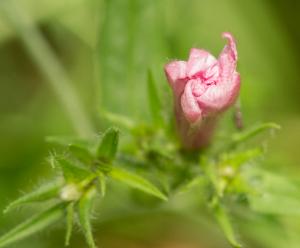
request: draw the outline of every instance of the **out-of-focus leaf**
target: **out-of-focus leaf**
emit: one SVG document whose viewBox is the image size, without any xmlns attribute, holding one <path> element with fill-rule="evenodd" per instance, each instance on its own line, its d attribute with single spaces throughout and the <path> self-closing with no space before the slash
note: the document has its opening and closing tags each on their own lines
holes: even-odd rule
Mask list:
<svg viewBox="0 0 300 248">
<path fill-rule="evenodd" d="M 105 118 L 106 119 L 114 124 L 115 124 L 118 126 L 120 126 L 130 130 L 134 129 L 134 128 L 136 125 L 136 123 L 131 119 L 126 116 L 125 116 L 118 114 L 113 113 L 106 111 L 101 111 L 101 117 Z"/>
<path fill-rule="evenodd" d="M 85 236 L 87 242 L 90 248 L 96 248 L 95 242 L 93 236 L 92 231 L 90 214 L 94 197 L 96 194 L 96 188 L 92 187 L 84 194 L 79 203 L 79 217 L 80 225 Z"/>
<path fill-rule="evenodd" d="M 65 246 L 68 246 L 70 242 L 71 237 L 73 229 L 74 215 L 74 202 L 70 202 L 66 209 L 66 231 L 65 242 Z"/>
<path fill-rule="evenodd" d="M 65 147 L 72 145 L 84 146 L 88 146 L 89 144 L 86 140 L 79 138 L 74 137 L 70 137 L 52 136 L 47 136 L 45 140 L 49 143 Z"/>
<path fill-rule="evenodd" d="M 84 164 L 88 164 L 92 162 L 93 158 L 92 154 L 89 151 L 89 150 L 84 147 L 79 145 L 71 144 L 69 147 L 69 151 L 70 149 L 71 153 L 75 155 L 76 159 L 77 159 Z"/>
<path fill-rule="evenodd" d="M 0 247 L 5 247 L 15 242 L 27 237 L 40 231 L 57 221 L 64 216 L 64 211 L 63 206 L 60 204 L 32 217 L 19 225 L 0 238 Z"/>
<path fill-rule="evenodd" d="M 202 186 L 205 182 L 207 180 L 203 177 L 205 176 L 198 176 L 192 179 L 188 182 L 179 188 L 178 192 L 179 194 L 188 192 L 194 188 L 198 186 Z"/>
<path fill-rule="evenodd" d="M 251 208 L 255 211 L 263 213 L 275 214 L 286 215 L 300 215 L 300 190 L 299 186 L 295 184 L 288 178 L 278 175 L 262 170 L 256 170 L 255 174 L 259 181 L 254 185 L 256 189 L 257 194 L 249 195 L 249 200 Z"/>
<path fill-rule="evenodd" d="M 270 214 L 283 215 L 300 215 L 300 198 L 294 198 L 286 196 L 273 194 L 265 193 L 265 194 L 258 196 L 254 197 L 250 197 L 250 204 L 252 209 L 257 212 Z"/>
<path fill-rule="evenodd" d="M 218 200 L 216 200 L 213 204 L 212 209 L 213 207 L 213 212 L 220 226 L 228 241 L 231 245 L 234 248 L 241 248 L 242 246 L 238 241 L 235 233 L 231 223 L 229 217 L 224 208 Z"/>
<path fill-rule="evenodd" d="M 58 163 L 63 172 L 64 177 L 67 182 L 78 182 L 83 180 L 91 175 L 92 173 L 88 170 L 66 159 L 63 158 L 58 160 Z"/>
<path fill-rule="evenodd" d="M 142 177 L 127 171 L 114 167 L 110 171 L 109 175 L 114 179 L 124 183 L 132 187 L 157 197 L 163 200 L 167 200 L 167 197 L 155 186 L 150 182 L 144 178 Z"/>
<path fill-rule="evenodd" d="M 58 196 L 60 188 L 62 187 L 63 183 L 62 181 L 56 181 L 43 185 L 36 190 L 33 191 L 19 198 L 8 205 L 8 207 L 4 210 L 4 214 L 15 208 L 24 204 L 35 202 L 38 202 L 47 200 Z"/>
<path fill-rule="evenodd" d="M 256 148 L 250 149 L 248 150 L 230 153 L 226 153 L 222 155 L 221 159 L 221 163 L 225 165 L 229 165 L 235 168 L 239 167 L 245 163 L 262 155 L 263 154 L 263 150 L 262 147 L 258 147 Z"/>
<path fill-rule="evenodd" d="M 116 128 L 112 127 L 112 128 L 107 129 L 104 133 L 102 137 L 99 145 L 97 149 L 97 158 L 106 162 L 110 162 L 115 158 L 117 151 L 119 139 L 119 130 Z"/>
<path fill-rule="evenodd" d="M 232 136 L 232 140 L 235 144 L 244 142 L 248 140 L 265 131 L 269 130 L 280 129 L 280 127 L 278 124 L 274 123 L 262 123 L 264 124 L 260 124 L 254 127 L 252 127 L 244 131 L 237 133 Z"/>
<path fill-rule="evenodd" d="M 162 112 L 162 106 L 158 93 L 153 76 L 152 72 L 149 69 L 148 73 L 148 77 L 147 81 L 148 87 L 148 97 L 149 105 L 151 113 L 152 118 L 156 126 L 162 126 L 164 121 L 163 119 Z"/>
</svg>

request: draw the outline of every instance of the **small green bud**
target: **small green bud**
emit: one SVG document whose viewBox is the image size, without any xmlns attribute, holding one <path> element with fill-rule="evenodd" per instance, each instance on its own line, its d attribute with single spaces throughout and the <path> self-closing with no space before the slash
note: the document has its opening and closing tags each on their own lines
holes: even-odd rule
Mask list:
<svg viewBox="0 0 300 248">
<path fill-rule="evenodd" d="M 60 198 L 64 201 L 76 201 L 80 199 L 82 193 L 76 184 L 69 184 L 62 188 L 62 189 L 60 193 Z"/>
</svg>

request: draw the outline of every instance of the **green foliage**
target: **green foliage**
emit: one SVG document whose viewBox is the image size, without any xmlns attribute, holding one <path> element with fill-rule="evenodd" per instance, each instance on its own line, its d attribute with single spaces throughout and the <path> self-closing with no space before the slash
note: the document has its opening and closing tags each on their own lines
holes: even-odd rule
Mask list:
<svg viewBox="0 0 300 248">
<path fill-rule="evenodd" d="M 99 145 L 97 149 L 97 158 L 106 162 L 110 162 L 115 158 L 117 150 L 119 139 L 119 131 L 118 129 L 113 127 L 114 128 L 109 128 L 103 135 Z"/>
<path fill-rule="evenodd" d="M 163 126 L 164 122 L 163 118 L 162 111 L 163 110 L 161 101 L 159 97 L 157 88 L 156 87 L 152 72 L 149 69 L 148 74 L 148 78 L 147 82 L 148 88 L 147 93 L 148 91 L 148 98 L 150 110 L 153 121 L 156 126 L 161 127 Z"/>
<path fill-rule="evenodd" d="M 235 145 L 236 144 L 242 143 L 263 132 L 269 130 L 280 129 L 280 127 L 278 124 L 274 123 L 263 123 L 258 125 L 257 125 L 250 128 L 246 130 L 239 133 L 234 134 L 232 137 L 232 141 Z"/>
<path fill-rule="evenodd" d="M 40 202 L 45 201 L 58 196 L 59 191 L 63 184 L 61 180 L 56 180 L 58 181 L 51 182 L 44 185 L 43 185 L 36 190 L 33 191 L 21 197 L 9 204 L 5 210 L 4 209 L 4 213 L 6 213 L 17 207 L 21 206 L 28 203 Z"/>
<path fill-rule="evenodd" d="M 236 235 L 231 223 L 228 215 L 226 211 L 222 205 L 217 198 L 214 198 L 212 201 L 211 207 L 214 215 L 225 235 L 230 244 L 235 248 L 239 248 L 243 246 L 237 241 Z"/>
<path fill-rule="evenodd" d="M 92 231 L 90 220 L 90 216 L 92 207 L 92 202 L 96 194 L 96 190 L 95 187 L 91 187 L 83 196 L 79 202 L 78 206 L 79 210 L 79 215 L 80 225 L 85 236 L 87 243 L 88 244 L 90 248 L 94 248 L 96 247 L 93 236 Z"/>
<path fill-rule="evenodd" d="M 32 217 L 19 225 L 4 235 L 0 238 L 0 247 L 4 247 L 9 245 L 19 240 L 36 233 L 43 230 L 44 229 L 55 222 L 61 219 L 64 215 L 64 211 L 63 206 L 59 204 L 47 210 Z"/>
<path fill-rule="evenodd" d="M 255 194 L 249 195 L 250 207 L 255 211 L 261 213 L 281 215 L 287 215 L 300 216 L 300 189 L 298 185 L 292 182 L 288 179 L 282 176 L 259 169 L 251 171 L 249 176 L 256 178 L 255 183 L 252 184 L 256 191 Z"/>
<path fill-rule="evenodd" d="M 148 194 L 153 195 L 163 200 L 167 200 L 167 197 L 155 186 L 147 180 L 144 178 L 137 175 L 121 169 L 115 167 L 110 171 L 109 175 L 114 179 L 124 183 L 132 187 L 140 190 Z"/>
<path fill-rule="evenodd" d="M 74 202 L 71 202 L 66 208 L 66 231 L 65 242 L 65 246 L 69 246 L 72 233 L 73 229 L 74 219 Z"/>
<path fill-rule="evenodd" d="M 58 160 L 58 163 L 63 173 L 64 177 L 67 182 L 79 182 L 83 180 L 91 175 L 91 172 L 86 168 L 78 165 L 71 161 L 66 159 L 67 158 L 62 158 Z"/>
</svg>

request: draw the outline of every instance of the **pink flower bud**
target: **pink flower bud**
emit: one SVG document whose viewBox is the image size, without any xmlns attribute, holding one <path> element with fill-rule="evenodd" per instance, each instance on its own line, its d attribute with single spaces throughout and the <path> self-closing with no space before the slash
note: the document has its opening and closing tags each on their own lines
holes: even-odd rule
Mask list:
<svg viewBox="0 0 300 248">
<path fill-rule="evenodd" d="M 184 146 L 188 149 L 197 149 L 206 146 L 209 142 L 215 126 L 218 115 L 231 106 L 235 101 L 239 93 L 240 85 L 240 77 L 238 72 L 236 72 L 237 56 L 236 45 L 234 39 L 230 33 L 224 33 L 221 35 L 229 41 L 225 46 L 218 59 L 205 50 L 193 48 L 191 48 L 188 61 L 175 61 L 168 63 L 165 67 L 165 72 L 169 83 L 174 93 L 174 99 L 175 111 L 177 122 L 177 126 Z"/>
</svg>

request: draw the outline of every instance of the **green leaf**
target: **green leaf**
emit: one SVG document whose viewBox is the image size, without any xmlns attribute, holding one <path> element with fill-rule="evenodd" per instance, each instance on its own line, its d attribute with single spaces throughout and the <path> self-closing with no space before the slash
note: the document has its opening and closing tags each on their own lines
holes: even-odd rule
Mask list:
<svg viewBox="0 0 300 248">
<path fill-rule="evenodd" d="M 63 182 L 61 181 L 56 181 L 40 186 L 38 189 L 26 194 L 9 204 L 7 208 L 4 210 L 4 214 L 15 208 L 24 204 L 35 202 L 38 202 L 47 200 L 58 196 L 61 186 L 62 188 Z"/>
<path fill-rule="evenodd" d="M 74 202 L 72 202 L 67 206 L 66 211 L 67 211 L 66 216 L 66 231 L 65 242 L 65 246 L 69 246 L 72 233 L 73 229 L 74 215 Z"/>
<path fill-rule="evenodd" d="M 92 173 L 88 170 L 78 165 L 73 162 L 63 158 L 58 160 L 61 170 L 62 169 L 65 180 L 69 183 L 72 182 L 79 182 L 90 176 Z"/>
<path fill-rule="evenodd" d="M 255 183 L 254 187 L 255 186 L 257 194 L 248 195 L 250 206 L 254 211 L 262 213 L 284 215 L 300 215 L 300 187 L 292 182 L 289 178 L 286 178 L 279 175 L 262 170 L 254 170 L 254 176 L 261 181 Z"/>
<path fill-rule="evenodd" d="M 102 117 L 113 123 L 117 125 L 125 128 L 129 130 L 133 130 L 135 128 L 136 124 L 133 120 L 125 116 L 118 114 L 113 113 L 106 111 L 101 111 L 101 117 Z"/>
<path fill-rule="evenodd" d="M 244 142 L 253 137 L 265 131 L 269 130 L 280 129 L 280 127 L 278 124 L 274 123 L 263 123 L 242 132 L 237 133 L 233 135 L 232 139 L 233 143 L 240 143 Z"/>
<path fill-rule="evenodd" d="M 87 146 L 90 144 L 84 139 L 74 137 L 70 137 L 52 136 L 47 136 L 45 141 L 51 144 L 67 147 L 66 146 L 74 145 L 83 146 Z"/>
<path fill-rule="evenodd" d="M 226 212 L 226 211 L 217 198 L 215 197 L 214 201 L 212 206 L 213 212 L 217 221 L 218 221 L 219 225 L 231 246 L 235 248 L 239 248 L 243 246 L 238 242 L 233 228 L 228 215 Z"/>
<path fill-rule="evenodd" d="M 110 172 L 110 176 L 114 179 L 124 183 L 132 187 L 157 197 L 163 200 L 167 200 L 167 197 L 155 186 L 150 182 L 144 178 L 130 172 L 114 167 Z"/>
<path fill-rule="evenodd" d="M 151 113 L 152 118 L 154 122 L 157 126 L 163 126 L 164 120 L 163 121 L 162 110 L 162 106 L 158 93 L 154 80 L 153 76 L 150 70 L 148 72 L 148 78 L 147 82 L 148 86 L 148 97 L 149 105 Z"/>
<path fill-rule="evenodd" d="M 105 131 L 103 135 L 100 143 L 97 149 L 97 156 L 100 160 L 104 160 L 106 162 L 110 162 L 115 158 L 117 151 L 119 139 L 119 131 L 117 128 L 111 127 Z"/>
<path fill-rule="evenodd" d="M 99 173 L 98 171 L 99 175 L 100 189 L 102 197 L 104 197 L 106 193 L 106 179 L 104 173 L 103 173 L 99 171 Z"/>
<path fill-rule="evenodd" d="M 42 230 L 57 221 L 64 216 L 64 210 L 61 204 L 59 204 L 47 210 L 32 217 L 19 225 L 1 237 L 0 238 L 0 247 L 4 247 L 38 232 Z"/>
<path fill-rule="evenodd" d="M 82 230 L 85 236 L 87 242 L 90 248 L 96 248 L 95 242 L 93 237 L 91 224 L 90 219 L 90 214 L 94 197 L 96 194 L 96 188 L 92 187 L 84 194 L 79 203 L 79 219 Z"/>
<path fill-rule="evenodd" d="M 190 180 L 186 183 L 183 185 L 177 190 L 178 194 L 180 194 L 188 192 L 193 189 L 197 186 L 203 186 L 206 182 L 206 178 L 205 180 L 204 176 L 198 176 Z"/>
<path fill-rule="evenodd" d="M 263 153 L 263 149 L 262 147 L 258 147 L 256 148 L 250 149 L 242 151 L 234 152 L 230 153 L 226 153 L 222 154 L 221 159 L 221 164 L 224 165 L 229 165 L 233 167 L 233 168 L 237 168 L 244 164 L 245 163 L 254 159 L 262 155 Z"/>
<path fill-rule="evenodd" d="M 70 152 L 77 158 L 75 159 L 77 159 L 84 164 L 89 164 L 93 161 L 93 157 L 89 150 L 84 147 L 84 146 L 73 144 L 69 145 L 69 147 Z"/>
</svg>

